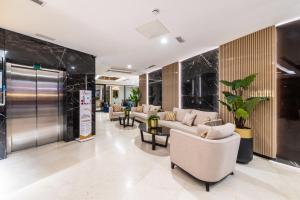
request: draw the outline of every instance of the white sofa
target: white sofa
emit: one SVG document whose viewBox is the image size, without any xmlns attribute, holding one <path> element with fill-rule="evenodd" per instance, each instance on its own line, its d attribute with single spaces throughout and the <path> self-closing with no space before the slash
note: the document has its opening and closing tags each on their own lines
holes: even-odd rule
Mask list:
<svg viewBox="0 0 300 200">
<path fill-rule="evenodd" d="M 171 129 L 170 144 L 170 154 L 171 164 L 172 170 L 175 166 L 178 166 L 193 176 L 205 182 L 206 186 L 206 191 L 209 191 L 209 187 L 211 183 L 215 183 L 223 179 L 228 175 L 233 173 L 237 157 L 238 150 L 239 148 L 240 138 L 239 134 L 235 133 L 231 136 L 227 137 L 223 139 L 213 140 L 207 139 L 175 129 Z"/>
<path fill-rule="evenodd" d="M 198 131 L 197 130 L 197 125 L 200 124 L 208 125 L 213 126 L 222 124 L 222 120 L 218 118 L 218 113 L 216 112 L 209 112 L 196 110 L 190 109 L 185 109 L 173 108 L 173 111 L 176 112 L 176 121 L 168 121 L 164 120 L 165 118 L 165 112 L 158 113 L 159 118 L 160 116 L 159 125 L 168 127 L 172 129 L 176 129 L 179 130 L 196 135 Z M 197 115 L 195 120 L 194 121 L 192 126 L 189 126 L 182 123 L 183 118 L 186 113 L 193 113 Z M 206 119 L 208 120 L 203 120 Z"/>
<path fill-rule="evenodd" d="M 160 112 L 158 112 L 161 108 L 161 106 L 148 105 L 144 104 L 142 105 L 143 107 L 143 112 L 137 112 L 136 113 L 137 107 L 132 107 L 131 110 L 131 114 L 135 116 L 135 120 L 141 122 L 146 122 L 146 121 L 149 116 L 158 114 Z"/>
</svg>

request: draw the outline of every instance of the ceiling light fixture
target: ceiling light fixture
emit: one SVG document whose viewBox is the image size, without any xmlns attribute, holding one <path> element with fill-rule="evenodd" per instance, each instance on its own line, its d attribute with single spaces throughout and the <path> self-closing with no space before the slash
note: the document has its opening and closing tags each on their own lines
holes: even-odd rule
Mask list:
<svg viewBox="0 0 300 200">
<path fill-rule="evenodd" d="M 164 38 L 161 38 L 160 42 L 162 43 L 160 44 L 167 44 L 168 43 L 168 39 L 166 37 L 162 37 Z"/>
<path fill-rule="evenodd" d="M 132 65 L 128 64 L 127 67 L 129 69 L 133 68 L 132 67 Z"/>
<path fill-rule="evenodd" d="M 71 69 L 74 70 L 75 68 L 75 66 L 71 66 Z"/>
</svg>

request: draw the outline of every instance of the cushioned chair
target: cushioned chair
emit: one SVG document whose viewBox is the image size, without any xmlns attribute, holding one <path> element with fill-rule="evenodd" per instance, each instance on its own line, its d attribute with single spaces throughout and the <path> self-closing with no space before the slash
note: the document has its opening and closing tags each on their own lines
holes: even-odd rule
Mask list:
<svg viewBox="0 0 300 200">
<path fill-rule="evenodd" d="M 238 133 L 233 133 L 233 135 L 223 139 L 213 140 L 205 139 L 199 136 L 183 132 L 179 130 L 171 129 L 170 144 L 170 152 L 171 166 L 173 169 L 176 165 L 181 168 L 193 176 L 200 180 L 204 181 L 206 185 L 206 191 L 209 191 L 210 184 L 215 183 L 226 177 L 228 175 L 233 173 L 235 166 L 240 141 L 240 137 Z"/>
</svg>

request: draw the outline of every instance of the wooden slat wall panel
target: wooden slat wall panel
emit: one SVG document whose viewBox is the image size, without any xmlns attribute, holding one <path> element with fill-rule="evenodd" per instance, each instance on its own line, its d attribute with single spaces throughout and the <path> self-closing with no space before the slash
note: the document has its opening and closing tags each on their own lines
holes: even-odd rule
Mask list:
<svg viewBox="0 0 300 200">
<path fill-rule="evenodd" d="M 139 76 L 139 88 L 141 93 L 141 97 L 140 104 L 146 104 L 147 100 L 146 101 L 147 95 L 147 91 L 146 86 L 147 88 L 146 80 L 147 82 L 146 78 L 146 74 L 143 74 Z"/>
<path fill-rule="evenodd" d="M 178 74 L 179 67 L 179 63 L 177 62 L 163 67 L 162 72 L 162 105 L 163 109 L 167 111 L 171 111 L 173 108 L 174 107 L 178 107 L 178 95 L 179 87 L 178 89 L 179 72 Z"/>
<path fill-rule="evenodd" d="M 252 96 L 266 96 L 270 97 L 270 101 L 261 104 L 256 108 L 247 124 L 247 125 L 253 129 L 254 135 L 254 151 L 259 154 L 274 158 L 276 157 L 276 151 L 277 147 L 276 142 L 276 80 L 276 57 L 275 40 L 276 36 L 275 27 L 272 26 L 220 46 L 220 65 L 219 69 L 220 80 L 232 80 L 242 78 L 249 74 L 258 73 L 257 78 L 252 87 L 248 90 L 246 95 L 248 94 Z M 220 115 L 225 122 L 232 122 L 233 120 L 231 115 L 224 106 L 220 105 Z M 227 88 L 220 84 L 219 90 L 221 99 L 223 98 L 222 91 L 227 90 Z"/>
</svg>

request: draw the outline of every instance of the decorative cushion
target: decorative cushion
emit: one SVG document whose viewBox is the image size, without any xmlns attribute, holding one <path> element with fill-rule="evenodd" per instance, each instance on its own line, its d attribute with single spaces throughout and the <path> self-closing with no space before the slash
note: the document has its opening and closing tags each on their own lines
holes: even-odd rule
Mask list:
<svg viewBox="0 0 300 200">
<path fill-rule="evenodd" d="M 197 115 L 195 120 L 194 121 L 194 125 L 202 124 L 209 121 L 216 120 L 218 117 L 218 113 L 216 112 L 209 112 L 197 110 L 192 110 L 191 114 L 192 113 Z"/>
<path fill-rule="evenodd" d="M 192 110 L 192 112 L 190 113 L 196 114 L 196 117 L 194 121 L 193 125 L 204 124 L 204 123 L 209 121 L 211 120 L 209 116 L 205 114 L 207 113 L 202 111 L 196 110 Z"/>
<path fill-rule="evenodd" d="M 122 107 L 120 105 L 116 104 L 115 104 L 111 107 L 113 107 L 113 112 L 121 112 L 122 111 Z"/>
<path fill-rule="evenodd" d="M 189 126 L 193 126 L 192 125 L 196 117 L 196 114 L 188 113 L 186 113 L 184 118 L 182 122 L 184 124 Z"/>
<path fill-rule="evenodd" d="M 137 107 L 136 108 L 136 112 L 141 112 L 139 113 L 143 112 L 143 106 L 139 106 Z"/>
<path fill-rule="evenodd" d="M 175 112 L 167 111 L 166 110 L 164 119 L 161 120 L 171 121 L 175 121 L 176 119 L 176 113 Z"/>
<path fill-rule="evenodd" d="M 142 112 L 146 114 L 147 114 L 150 108 L 150 106 L 145 104 L 141 105 L 143 106 L 143 111 Z"/>
<path fill-rule="evenodd" d="M 182 122 L 184 118 L 186 113 L 191 113 L 191 110 L 186 109 L 182 109 L 176 108 L 174 106 L 173 111 L 174 112 L 176 113 L 176 121 Z"/>
<path fill-rule="evenodd" d="M 217 140 L 218 139 L 223 139 L 232 135 L 235 129 L 235 125 L 231 123 L 227 123 L 227 124 L 219 126 L 211 126 L 211 128 L 208 132 L 206 138 L 207 139 Z"/>
<path fill-rule="evenodd" d="M 158 106 L 150 105 L 150 109 L 148 110 L 153 111 L 159 111 L 161 108 L 161 106 Z"/>
</svg>

